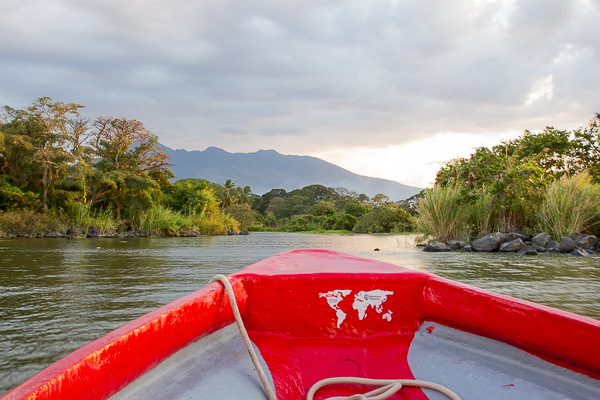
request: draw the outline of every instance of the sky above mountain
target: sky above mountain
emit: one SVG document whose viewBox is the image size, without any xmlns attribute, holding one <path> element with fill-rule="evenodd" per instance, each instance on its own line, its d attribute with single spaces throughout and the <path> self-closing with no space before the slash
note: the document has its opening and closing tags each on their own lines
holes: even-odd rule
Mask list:
<svg viewBox="0 0 600 400">
<path fill-rule="evenodd" d="M 170 2 L 154 0 L 1 0 L 0 5 L 0 105 L 22 108 L 41 96 L 86 105 L 85 115 L 135 118 L 145 123 L 167 147 L 198 151 L 214 145 L 230 152 L 250 152 L 270 148 L 284 154 L 316 156 L 359 174 L 395 180 L 405 184 L 422 187 L 432 183 L 440 163 L 458 156 L 468 156 L 475 147 L 517 137 L 525 129 L 538 132 L 548 125 L 568 130 L 586 124 L 600 108 L 600 0 L 555 0 L 369 1 L 181 0 Z"/>
</svg>

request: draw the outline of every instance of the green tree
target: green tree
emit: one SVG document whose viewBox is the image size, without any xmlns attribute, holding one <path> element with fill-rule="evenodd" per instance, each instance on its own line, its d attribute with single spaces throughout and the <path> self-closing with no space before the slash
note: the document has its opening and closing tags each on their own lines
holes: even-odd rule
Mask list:
<svg viewBox="0 0 600 400">
<path fill-rule="evenodd" d="M 227 179 L 222 186 L 223 186 L 224 196 L 224 197 L 222 205 L 223 207 L 227 207 L 235 203 L 236 193 L 236 186 L 234 182 L 230 179 Z"/>
<path fill-rule="evenodd" d="M 295 195 L 285 199 L 277 200 L 278 198 L 272 199 L 266 212 L 272 211 L 278 219 L 289 218 L 294 215 L 299 215 L 306 214 L 308 210 L 307 198 Z"/>
<path fill-rule="evenodd" d="M 247 204 L 251 206 L 253 203 L 253 194 L 250 186 L 245 186 L 240 192 L 240 196 L 239 203 L 242 204 Z"/>
<path fill-rule="evenodd" d="M 50 97 L 41 97 L 24 110 L 19 110 L 6 106 L 5 111 L 11 124 L 20 130 L 19 140 L 25 149 L 33 150 L 32 161 L 36 162 L 40 169 L 41 175 L 42 202 L 44 211 L 48 211 L 50 202 L 49 192 L 55 181 L 61 178 L 61 174 L 66 170 L 73 159 L 70 153 L 65 150 L 69 139 L 69 130 L 72 120 L 79 117 L 79 109 L 84 107 L 74 103 L 53 102 Z"/>
<path fill-rule="evenodd" d="M 322 200 L 312 205 L 309 209 L 309 213 L 315 216 L 329 216 L 335 214 L 335 206 L 333 202 L 329 201 Z"/>
<path fill-rule="evenodd" d="M 141 208 L 148 208 L 152 203 L 151 191 L 161 191 L 160 183 L 175 177 L 168 167 L 172 165 L 169 161 L 169 155 L 161 148 L 157 146 L 158 137 L 152 134 L 140 121 L 123 118 L 101 117 L 93 122 L 94 128 L 92 146 L 95 158 L 94 171 L 91 175 L 89 185 L 92 189 L 91 204 L 112 198 L 116 202 L 117 219 L 120 218 L 124 201 L 127 200 L 130 206 L 134 205 Z"/>
<path fill-rule="evenodd" d="M 581 170 L 587 169 L 594 183 L 600 183 L 600 113 L 596 113 L 595 117 L 586 125 L 574 131 L 576 139 L 575 154 L 580 163 Z"/>
<path fill-rule="evenodd" d="M 385 203 L 388 202 L 389 202 L 389 198 L 387 195 L 381 194 L 376 194 L 372 199 L 372 201 L 375 205 L 380 206 Z"/>
<path fill-rule="evenodd" d="M 253 204 L 253 208 L 260 212 L 261 214 L 266 215 L 267 209 L 272 199 L 279 198 L 283 199 L 287 197 L 287 193 L 285 189 L 278 188 L 280 189 L 274 189 L 262 195 L 260 199 L 256 199 Z"/>
<path fill-rule="evenodd" d="M 407 211 L 398 208 L 393 204 L 384 204 L 386 205 L 372 207 L 369 211 L 359 218 L 353 228 L 353 231 L 359 233 L 388 233 L 394 230 L 404 232 L 413 230 L 413 219 Z"/>
<path fill-rule="evenodd" d="M 165 199 L 165 203 L 172 209 L 183 213 L 187 215 L 203 217 L 208 214 L 218 215 L 220 202 L 217 198 L 214 191 L 210 186 L 209 181 L 190 178 L 181 180 L 174 183 L 172 187 L 168 189 Z"/>
<path fill-rule="evenodd" d="M 257 211 L 251 209 L 250 205 L 246 203 L 240 204 L 234 204 L 227 207 L 223 209 L 224 212 L 232 216 L 239 224 L 239 228 L 243 230 L 249 226 L 255 224 L 258 220 Z"/>
</svg>

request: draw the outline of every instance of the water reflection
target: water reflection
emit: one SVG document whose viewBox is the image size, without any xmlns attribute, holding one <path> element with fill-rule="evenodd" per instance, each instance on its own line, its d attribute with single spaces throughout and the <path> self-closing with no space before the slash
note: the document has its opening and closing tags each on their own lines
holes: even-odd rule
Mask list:
<svg viewBox="0 0 600 400">
<path fill-rule="evenodd" d="M 246 236 L 230 236 L 166 239 L 93 239 L 71 240 L 49 239 L 22 239 L 0 240 L 0 395 L 51 363 L 86 343 L 145 313 L 202 287 L 217 273 L 232 273 L 250 264 L 280 252 L 300 248 L 329 248 L 433 273 L 461 282 L 600 319 L 600 257 L 579 258 L 557 255 L 526 257 L 510 254 L 454 253 L 425 253 L 413 246 L 411 238 L 397 235 L 362 235 L 262 233 Z"/>
</svg>

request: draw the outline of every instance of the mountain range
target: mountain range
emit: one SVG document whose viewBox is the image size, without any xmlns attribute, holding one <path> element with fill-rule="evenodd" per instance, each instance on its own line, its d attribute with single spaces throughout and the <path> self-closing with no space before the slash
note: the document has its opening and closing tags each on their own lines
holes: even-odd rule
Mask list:
<svg viewBox="0 0 600 400">
<path fill-rule="evenodd" d="M 229 178 L 238 186 L 250 186 L 253 193 L 263 194 L 275 188 L 282 188 L 288 191 L 313 184 L 321 184 L 328 187 L 341 187 L 365 194 L 371 197 L 379 193 L 385 194 L 392 200 L 403 200 L 417 193 L 422 189 L 405 185 L 389 180 L 362 176 L 315 157 L 305 156 L 283 155 L 273 150 L 262 150 L 252 153 L 230 153 L 216 147 L 210 147 L 203 151 L 173 150 L 163 145 L 171 160 L 174 165 L 171 169 L 178 179 L 191 178 L 197 178 L 206 179 L 212 182 L 222 183 Z"/>
</svg>

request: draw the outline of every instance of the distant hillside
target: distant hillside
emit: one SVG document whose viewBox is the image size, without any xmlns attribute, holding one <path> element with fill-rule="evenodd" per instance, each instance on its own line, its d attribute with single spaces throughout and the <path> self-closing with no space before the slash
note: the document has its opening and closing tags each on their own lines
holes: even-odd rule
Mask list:
<svg viewBox="0 0 600 400">
<path fill-rule="evenodd" d="M 215 182 L 222 183 L 227 179 L 232 179 L 235 184 L 241 186 L 249 185 L 255 194 L 263 194 L 275 188 L 282 188 L 288 191 L 313 184 L 320 184 L 330 187 L 343 187 L 347 189 L 366 194 L 371 197 L 379 193 L 386 194 L 392 200 L 403 200 L 417 193 L 422 189 L 403 185 L 394 181 L 369 177 L 358 175 L 318 158 L 306 156 L 283 155 L 273 150 L 261 150 L 254 153 L 230 153 L 215 147 L 210 147 L 203 151 L 173 150 L 167 147 L 167 151 L 171 156 L 171 161 L 176 165 L 171 168 L 178 179 L 189 178 L 200 178 Z"/>
</svg>

